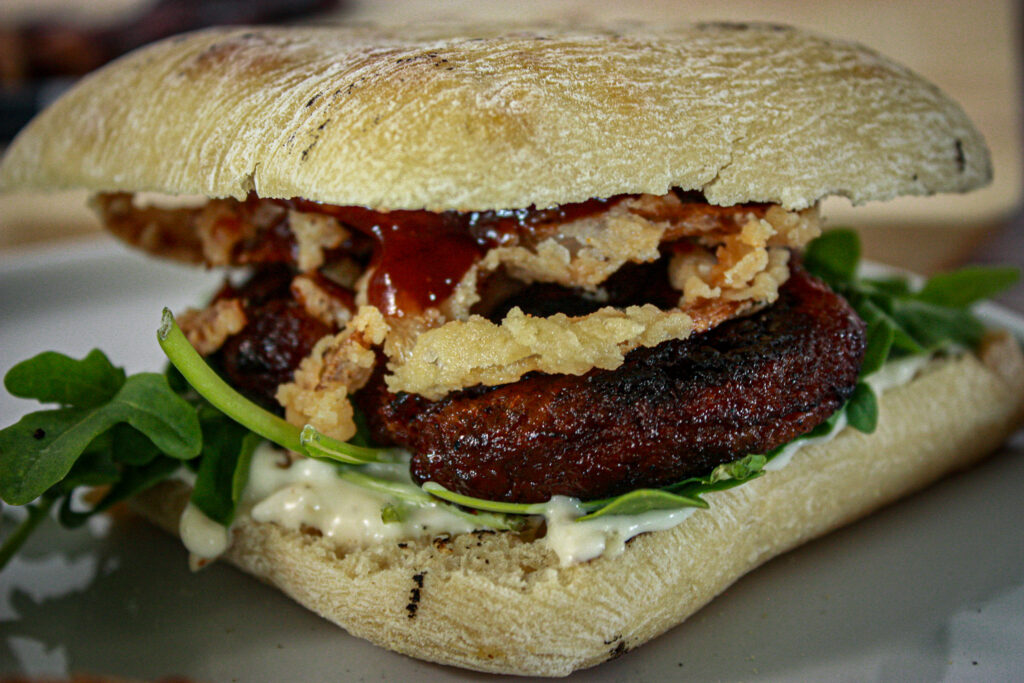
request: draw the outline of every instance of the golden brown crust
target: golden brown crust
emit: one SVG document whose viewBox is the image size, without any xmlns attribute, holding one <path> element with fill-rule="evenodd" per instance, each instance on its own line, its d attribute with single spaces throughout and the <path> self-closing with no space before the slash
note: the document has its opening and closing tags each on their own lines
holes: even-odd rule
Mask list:
<svg viewBox="0 0 1024 683">
<path fill-rule="evenodd" d="M 228 560 L 278 587 L 303 604 L 360 637 L 411 656 L 479 670 L 553 676 L 592 666 L 645 642 L 684 620 L 743 574 L 784 551 L 860 517 L 959 468 L 967 467 L 997 447 L 1019 422 L 1024 395 L 1024 366 L 1014 340 L 1005 337 L 998 349 L 989 346 L 987 359 L 1002 359 L 988 366 L 973 355 L 934 362 L 915 380 L 882 396 L 879 428 L 870 436 L 848 429 L 827 445 L 805 447 L 784 467 L 747 484 L 709 497 L 711 506 L 672 530 L 641 535 L 628 544 L 625 553 L 565 568 L 542 542 L 525 543 L 510 534 L 474 533 L 440 541 L 391 545 L 340 554 L 320 537 L 247 521 L 237 526 Z M 173 532 L 186 491 L 169 494 L 166 488 L 142 499 L 142 510 Z"/>
<path fill-rule="evenodd" d="M 96 191 L 139 191 L 241 197 L 253 189 L 264 197 L 303 197 L 324 202 L 385 208 L 484 209 L 555 205 L 624 193 L 664 194 L 672 186 L 703 191 L 713 204 L 765 201 L 803 209 L 827 194 L 845 195 L 857 203 L 901 195 L 967 190 L 987 182 L 992 172 L 984 144 L 959 107 L 926 81 L 864 48 L 787 28 L 763 25 L 708 25 L 666 29 L 633 26 L 597 29 L 540 28 L 511 30 L 488 27 L 375 29 L 366 27 L 217 29 L 174 38 L 129 55 L 88 78 L 28 126 L 11 147 L 0 168 L 0 189 L 81 187 Z"/>
</svg>

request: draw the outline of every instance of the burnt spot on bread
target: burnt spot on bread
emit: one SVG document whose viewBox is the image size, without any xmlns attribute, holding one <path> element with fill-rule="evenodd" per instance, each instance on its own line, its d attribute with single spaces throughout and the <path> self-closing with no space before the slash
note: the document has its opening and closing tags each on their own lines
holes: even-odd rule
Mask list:
<svg viewBox="0 0 1024 683">
<path fill-rule="evenodd" d="M 416 617 L 422 597 L 422 589 L 423 589 L 426 571 L 423 571 L 413 575 L 412 580 L 414 585 L 410 592 L 409 602 L 406 606 L 407 615 L 410 620 Z"/>
<path fill-rule="evenodd" d="M 605 661 L 610 661 L 619 657 L 625 654 L 629 651 L 625 640 L 621 634 L 617 634 L 610 639 L 603 641 L 604 645 L 612 645 Z"/>
<path fill-rule="evenodd" d="M 957 165 L 957 169 L 959 173 L 964 173 L 966 169 L 966 160 L 962 140 L 958 138 L 954 143 L 955 160 Z"/>
<path fill-rule="evenodd" d="M 342 94 L 346 95 L 350 95 L 359 85 L 361 81 L 365 80 L 366 76 L 360 76 L 343 88 L 339 88 L 334 92 L 333 96 L 336 97 L 340 96 Z"/>
<path fill-rule="evenodd" d="M 484 538 L 498 533 L 494 530 L 484 529 L 473 531 L 471 535 L 476 538 L 475 547 L 482 547 Z"/>
<path fill-rule="evenodd" d="M 398 58 L 393 61 L 397 65 L 402 65 L 416 62 L 427 63 L 434 67 L 442 67 L 448 64 L 449 60 L 434 51 L 416 54 Z"/>
<path fill-rule="evenodd" d="M 629 651 L 624 640 L 620 640 L 615 647 L 610 650 L 609 655 L 605 661 L 610 661 L 618 658 L 625 654 Z"/>
<path fill-rule="evenodd" d="M 323 91 L 317 93 L 307 101 L 305 107 L 308 108 L 312 107 L 316 102 L 323 95 Z"/>
<path fill-rule="evenodd" d="M 452 552 L 450 545 L 451 541 L 451 537 L 447 535 L 435 537 L 432 541 L 432 544 L 437 551 L 448 553 Z"/>
</svg>

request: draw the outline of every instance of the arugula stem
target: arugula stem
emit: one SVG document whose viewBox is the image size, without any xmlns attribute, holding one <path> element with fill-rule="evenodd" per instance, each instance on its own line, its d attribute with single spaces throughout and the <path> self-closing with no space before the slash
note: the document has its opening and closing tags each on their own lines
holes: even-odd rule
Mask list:
<svg viewBox="0 0 1024 683">
<path fill-rule="evenodd" d="M 375 462 L 382 462 L 379 454 L 381 449 L 360 446 L 340 441 L 319 432 L 309 424 L 301 430 L 300 437 L 304 452 L 311 457 L 324 458 L 350 464 L 360 465 Z"/>
<path fill-rule="evenodd" d="M 437 483 L 428 481 L 422 485 L 422 489 L 432 495 L 452 503 L 490 512 L 494 512 L 510 514 L 543 514 L 546 505 L 542 503 L 528 504 L 486 500 L 460 494 L 449 490 Z"/>
<path fill-rule="evenodd" d="M 195 390 L 214 406 L 233 419 L 257 434 L 285 448 L 298 453 L 305 453 L 301 440 L 299 428 L 253 403 L 239 394 L 217 375 L 194 349 L 177 324 L 171 311 L 165 307 L 157 337 L 160 346 L 171 362 Z"/>
<path fill-rule="evenodd" d="M 0 572 L 2 570 L 25 542 L 34 530 L 47 516 L 56 499 L 46 496 L 42 496 L 37 503 L 26 506 L 28 516 L 0 546 Z"/>
</svg>

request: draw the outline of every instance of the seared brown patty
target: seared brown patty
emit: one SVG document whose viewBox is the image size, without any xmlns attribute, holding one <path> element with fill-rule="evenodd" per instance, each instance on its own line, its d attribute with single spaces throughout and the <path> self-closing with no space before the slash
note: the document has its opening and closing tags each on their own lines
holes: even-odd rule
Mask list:
<svg viewBox="0 0 1024 683">
<path fill-rule="evenodd" d="M 380 370 L 357 398 L 377 437 L 407 447 L 413 452 L 412 473 L 417 482 L 433 481 L 460 493 L 493 500 L 541 503 L 558 494 L 593 500 L 638 488 L 662 486 L 710 471 L 714 466 L 782 445 L 824 421 L 849 398 L 856 384 L 865 348 L 865 326 L 845 300 L 797 267 L 774 305 L 753 315 L 725 323 L 704 334 L 633 351 L 617 370 L 593 370 L 582 376 L 533 374 L 514 384 L 466 389 L 434 402 L 415 395 L 387 393 Z"/>
</svg>

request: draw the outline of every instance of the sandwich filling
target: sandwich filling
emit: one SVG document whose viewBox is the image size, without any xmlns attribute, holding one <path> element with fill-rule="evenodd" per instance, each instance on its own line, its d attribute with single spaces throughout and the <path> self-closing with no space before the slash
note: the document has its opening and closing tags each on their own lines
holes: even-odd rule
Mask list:
<svg viewBox="0 0 1024 683">
<path fill-rule="evenodd" d="M 433 481 L 454 492 L 489 500 L 532 503 L 563 495 L 587 500 L 680 481 L 751 453 L 767 452 L 820 425 L 852 395 L 864 349 L 864 326 L 845 302 L 799 268 L 795 252 L 821 233 L 816 209 L 790 213 L 776 205 L 713 206 L 693 192 L 674 191 L 664 196 L 626 195 L 551 208 L 477 212 L 379 211 L 294 200 L 212 200 L 199 208 L 169 209 L 136 206 L 130 194 L 99 195 L 94 204 L 112 232 L 143 249 L 210 266 L 248 266 L 244 279 L 226 282 L 206 308 L 188 311 L 178 319 L 190 342 L 233 386 L 260 403 L 342 442 L 354 437 L 361 412 L 376 443 L 401 445 L 412 452 L 411 471 L 416 482 Z"/>
</svg>

